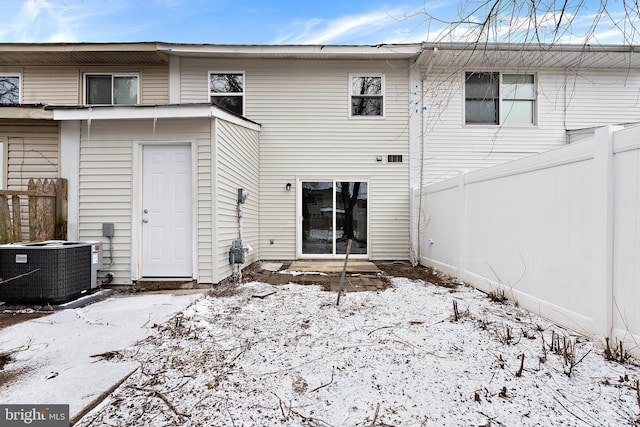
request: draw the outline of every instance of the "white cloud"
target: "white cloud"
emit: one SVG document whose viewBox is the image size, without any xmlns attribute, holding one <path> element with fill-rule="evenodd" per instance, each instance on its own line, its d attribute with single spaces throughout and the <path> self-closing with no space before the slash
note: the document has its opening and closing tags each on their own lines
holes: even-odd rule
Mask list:
<svg viewBox="0 0 640 427">
<path fill-rule="evenodd" d="M 69 8 L 64 1 L 54 2 L 46 0 L 25 0 L 19 10 L 13 10 L 9 8 L 4 8 L 5 15 L 11 17 L 5 20 L 6 24 L 0 31 L 0 40 L 4 41 L 23 42 L 64 41 L 69 41 L 75 39 L 73 20 L 67 17 Z"/>
<path fill-rule="evenodd" d="M 119 36 L 132 30 L 133 26 L 126 26 L 123 31 L 116 30 L 119 21 L 112 18 L 117 14 L 131 8 L 131 2 L 120 0 L 113 0 L 97 2 L 85 0 L 25 0 L 21 6 L 3 8 L 3 13 L 10 18 L 5 20 L 8 24 L 0 28 L 0 42 L 66 42 L 95 41 L 101 38 L 110 38 L 115 32 Z M 139 26 L 135 29 L 140 30 Z"/>
<path fill-rule="evenodd" d="M 408 37 L 392 27 L 401 25 L 407 19 L 403 9 L 397 9 L 390 11 L 375 11 L 365 14 L 344 16 L 329 20 L 324 20 L 316 18 L 305 21 L 294 22 L 288 29 L 288 33 L 273 41 L 277 44 L 327 44 L 331 43 L 342 44 L 348 44 L 350 40 L 361 39 L 368 35 L 385 31 L 402 35 L 404 37 Z M 381 37 L 384 38 L 384 32 Z M 399 16 L 403 18 L 395 18 Z"/>
</svg>

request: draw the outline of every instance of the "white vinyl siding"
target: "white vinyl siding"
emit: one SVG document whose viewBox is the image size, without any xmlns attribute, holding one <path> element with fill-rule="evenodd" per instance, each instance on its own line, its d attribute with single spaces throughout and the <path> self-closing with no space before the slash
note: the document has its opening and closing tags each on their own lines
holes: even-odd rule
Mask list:
<svg viewBox="0 0 640 427">
<path fill-rule="evenodd" d="M 59 128 L 56 122 L 40 120 L 17 120 L 0 124 L 0 138 L 7 140 L 7 188 L 11 190 L 26 190 L 29 178 L 40 179 L 60 177 L 59 164 Z"/>
<path fill-rule="evenodd" d="M 42 104 L 63 105 L 75 105 L 79 104 L 81 92 L 79 84 L 80 82 L 78 69 L 75 67 L 62 67 L 58 66 L 48 67 L 40 67 L 30 66 L 24 68 L 23 77 L 23 103 L 30 104 L 38 103 Z"/>
<path fill-rule="evenodd" d="M 139 96 L 138 103 L 147 105 L 162 104 L 168 103 L 169 95 L 169 74 L 168 65 L 164 66 L 134 67 L 111 67 L 99 67 L 95 66 L 89 67 L 83 67 L 79 69 L 82 73 L 93 74 L 134 74 L 139 76 Z M 82 91 L 80 91 L 80 96 L 82 95 Z"/>
<path fill-rule="evenodd" d="M 82 127 L 81 134 L 79 184 L 79 240 L 102 240 L 102 223 L 107 222 L 114 223 L 115 228 L 114 249 L 115 263 L 109 268 L 115 275 L 114 284 L 131 284 L 132 213 L 134 196 L 133 189 L 133 178 L 134 174 L 133 155 L 134 141 L 195 141 L 196 147 L 209 144 L 210 138 L 209 119 L 173 119 L 169 120 L 157 120 L 155 127 L 151 120 L 92 120 L 90 132 L 85 122 Z M 206 283 L 209 278 L 205 277 L 201 279 Z M 203 208 L 195 204 L 199 210 Z M 206 179 L 203 184 L 208 185 Z"/>
<path fill-rule="evenodd" d="M 613 124 L 640 122 L 640 70 L 636 69 L 622 70 L 606 69 L 608 70 L 567 70 L 565 74 L 557 74 L 558 97 L 563 99 L 556 100 L 556 104 L 564 105 L 566 112 L 566 125 L 569 130 Z"/>
<path fill-rule="evenodd" d="M 29 179 L 48 179 L 60 177 L 59 146 L 58 138 L 59 132 L 58 123 L 44 120 L 16 120 L 14 121 L 3 121 L 0 125 L 0 139 L 3 143 L 6 157 L 5 162 L 4 177 L 7 190 L 27 191 Z M 23 214 L 22 222 L 23 226 L 22 237 L 26 242 L 29 236 L 28 225 L 28 211 L 26 205 L 29 200 L 25 197 L 21 197 L 22 210 Z"/>
<path fill-rule="evenodd" d="M 160 67 L 144 67 L 139 71 L 141 80 L 140 85 L 140 90 L 141 96 L 140 103 L 149 105 L 160 104 L 169 104 L 169 79 L 168 66 L 162 66 Z"/>
<path fill-rule="evenodd" d="M 0 67 L 0 74 L 19 74 L 22 78 L 22 104 L 77 105 L 83 103 L 83 74 L 136 73 L 139 77 L 139 104 L 167 104 L 169 96 L 168 79 L 168 66 L 129 67 L 99 66 L 84 67 L 76 66 L 45 66 L 41 67 L 33 66 L 19 67 Z"/>
<path fill-rule="evenodd" d="M 79 186 L 79 240 L 102 240 L 102 222 L 112 222 L 115 227 L 114 251 L 115 263 L 108 269 L 115 274 L 115 284 L 131 284 L 131 276 L 133 200 L 140 196 L 134 193 L 134 143 L 164 143 L 192 141 L 196 159 L 195 179 L 197 184 L 194 203 L 197 233 L 196 250 L 199 283 L 216 283 L 232 273 L 226 256 L 233 238 L 237 238 L 236 197 L 237 187 L 246 188 L 251 195 L 244 206 L 243 231 L 244 241 L 257 249 L 248 256 L 251 261 L 257 260 L 258 236 L 258 132 L 220 119 L 199 118 L 195 119 L 180 119 L 140 120 L 93 120 L 89 130 L 84 122 L 81 131 Z"/>
<path fill-rule="evenodd" d="M 456 176 L 460 171 L 484 168 L 538 153 L 567 144 L 567 130 L 587 128 L 606 124 L 640 122 L 640 71 L 618 70 L 597 71 L 581 70 L 579 74 L 571 73 L 566 74 L 561 70 L 535 70 L 537 94 L 536 105 L 536 126 L 464 126 L 464 77 L 450 70 L 433 68 L 425 79 L 424 145 L 423 184 L 429 184 Z"/>
<path fill-rule="evenodd" d="M 260 140 L 260 256 L 264 259 L 294 259 L 296 255 L 296 235 L 297 219 L 296 208 L 297 180 L 332 179 L 369 181 L 370 259 L 408 259 L 409 201 L 408 163 L 376 162 L 376 157 L 391 154 L 408 156 L 408 110 L 409 100 L 408 61 L 233 60 L 209 60 L 183 57 L 181 63 L 182 103 L 208 102 L 208 71 L 218 69 L 244 70 L 246 79 L 245 116 L 262 125 Z M 353 120 L 349 118 L 350 102 L 349 75 L 385 75 L 385 116 L 383 120 Z M 286 182 L 295 185 L 290 192 L 285 191 Z"/>
<path fill-rule="evenodd" d="M 228 260 L 228 254 L 232 240 L 237 239 L 239 235 L 238 228 L 238 220 L 236 212 L 238 187 L 248 191 L 248 198 L 242 206 L 242 236 L 243 244 L 251 246 L 253 250 L 246 255 L 245 266 L 258 260 L 260 244 L 259 239 L 259 211 L 260 207 L 259 182 L 260 175 L 259 164 L 259 132 L 242 127 L 217 119 L 215 129 L 215 159 L 216 181 L 215 202 L 216 246 L 215 261 L 217 273 L 214 282 L 230 276 L 233 270 Z"/>
</svg>

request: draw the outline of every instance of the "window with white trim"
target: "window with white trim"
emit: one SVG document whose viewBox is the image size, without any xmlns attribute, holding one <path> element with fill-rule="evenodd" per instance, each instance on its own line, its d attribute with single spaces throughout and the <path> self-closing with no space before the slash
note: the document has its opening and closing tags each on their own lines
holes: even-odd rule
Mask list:
<svg viewBox="0 0 640 427">
<path fill-rule="evenodd" d="M 499 125 L 504 124 L 527 125 L 534 125 L 536 121 L 536 97 L 535 74 L 518 74 L 491 72 L 465 72 L 465 124 Z"/>
<path fill-rule="evenodd" d="M 131 105 L 138 104 L 139 96 L 139 79 L 137 74 L 85 74 L 85 103 L 92 105 Z"/>
<path fill-rule="evenodd" d="M 225 73 L 219 72 L 210 72 L 209 77 L 209 86 L 210 102 L 219 107 L 229 111 L 240 115 L 244 114 L 244 72 L 229 72 Z"/>
<path fill-rule="evenodd" d="M 384 75 L 350 75 L 350 117 L 367 116 L 384 116 Z"/>
<path fill-rule="evenodd" d="M 15 105 L 20 104 L 20 76 L 11 74 L 2 74 L 0 77 L 0 105 Z"/>
</svg>

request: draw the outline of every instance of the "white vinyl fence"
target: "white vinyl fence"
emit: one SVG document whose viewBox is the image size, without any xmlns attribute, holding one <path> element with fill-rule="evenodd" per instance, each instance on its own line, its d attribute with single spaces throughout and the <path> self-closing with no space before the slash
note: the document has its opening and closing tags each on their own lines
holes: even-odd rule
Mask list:
<svg viewBox="0 0 640 427">
<path fill-rule="evenodd" d="M 594 138 L 544 153 L 494 167 L 459 175 L 459 177 L 414 190 L 412 196 L 413 244 L 422 265 L 432 266 L 487 292 L 502 292 L 521 306 L 566 327 L 600 340 L 610 336 L 612 343 L 622 341 L 626 351 L 640 358 L 640 127 L 607 127 L 597 129 Z"/>
</svg>

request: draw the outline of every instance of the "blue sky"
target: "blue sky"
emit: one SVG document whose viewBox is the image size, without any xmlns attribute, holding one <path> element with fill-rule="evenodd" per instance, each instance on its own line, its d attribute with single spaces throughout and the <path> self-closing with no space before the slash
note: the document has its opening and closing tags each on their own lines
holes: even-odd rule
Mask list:
<svg viewBox="0 0 640 427">
<path fill-rule="evenodd" d="M 438 39 L 445 34 L 457 41 L 469 34 L 462 28 L 451 34 L 444 30 L 444 24 L 428 19 L 423 10 L 446 20 L 455 19 L 458 8 L 457 2 L 442 0 L 427 2 L 420 0 L 369 0 L 277 1 L 257 0 L 12 0 L 2 6 L 4 24 L 0 29 L 0 42 L 107 42 L 152 41 L 227 44 L 356 44 L 407 43 Z M 597 32 L 599 43 L 621 43 L 614 35 L 607 33 L 607 27 Z M 580 13 L 582 23 L 586 26 L 594 20 L 589 9 L 582 9 Z M 567 38 L 564 42 L 577 42 Z"/>
</svg>

